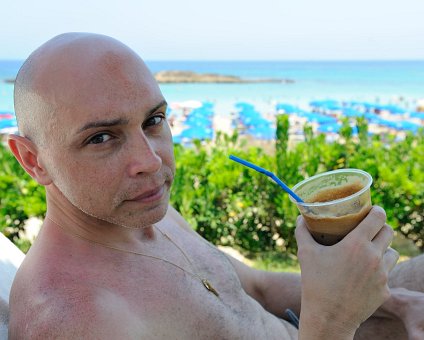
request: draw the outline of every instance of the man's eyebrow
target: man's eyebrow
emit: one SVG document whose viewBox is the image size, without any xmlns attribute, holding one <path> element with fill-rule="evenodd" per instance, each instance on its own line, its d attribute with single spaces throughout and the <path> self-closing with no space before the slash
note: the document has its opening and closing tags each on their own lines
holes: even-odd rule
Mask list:
<svg viewBox="0 0 424 340">
<path fill-rule="evenodd" d="M 125 125 L 129 123 L 128 119 L 119 118 L 117 119 L 109 120 L 105 120 L 89 122 L 82 127 L 76 132 L 79 133 L 92 128 L 107 127 L 108 127 L 120 125 Z M 163 100 L 162 101 L 147 112 L 147 116 L 153 113 L 158 110 L 161 106 L 167 105 L 167 101 Z"/>
<path fill-rule="evenodd" d="M 79 133 L 92 128 L 105 127 L 109 127 L 119 125 L 123 125 L 128 124 L 129 120 L 127 119 L 120 118 L 116 119 L 110 120 L 105 120 L 89 122 L 82 127 L 76 132 Z"/>
<path fill-rule="evenodd" d="M 152 114 L 153 113 L 163 106 L 168 105 L 166 101 L 167 100 L 163 100 L 153 108 L 150 111 L 149 109 L 148 115 Z"/>
</svg>

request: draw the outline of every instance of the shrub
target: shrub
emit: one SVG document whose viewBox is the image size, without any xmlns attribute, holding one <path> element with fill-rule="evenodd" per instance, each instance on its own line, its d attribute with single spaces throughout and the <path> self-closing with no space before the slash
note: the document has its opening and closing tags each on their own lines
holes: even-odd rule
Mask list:
<svg viewBox="0 0 424 340">
<path fill-rule="evenodd" d="M 0 142 L 0 231 L 17 244 L 21 245 L 23 249 L 29 247 L 23 240 L 19 241 L 19 231 L 22 230 L 25 221 L 32 216 L 43 217 L 46 209 L 45 196 L 45 192 L 44 188 L 36 183 L 22 168 L 8 149 L 6 149 Z"/>
</svg>

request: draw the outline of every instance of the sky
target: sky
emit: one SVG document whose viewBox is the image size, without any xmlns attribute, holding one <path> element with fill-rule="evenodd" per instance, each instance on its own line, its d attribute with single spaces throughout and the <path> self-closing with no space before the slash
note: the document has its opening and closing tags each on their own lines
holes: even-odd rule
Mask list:
<svg viewBox="0 0 424 340">
<path fill-rule="evenodd" d="M 0 59 L 24 59 L 36 48 L 57 34 L 73 31 L 92 32 L 108 35 L 118 39 L 131 47 L 146 60 L 424 60 L 424 0 L 418 0 L 207 0 L 74 0 L 70 1 L 46 0 L 1 0 L 2 8 L 0 36 Z"/>
</svg>

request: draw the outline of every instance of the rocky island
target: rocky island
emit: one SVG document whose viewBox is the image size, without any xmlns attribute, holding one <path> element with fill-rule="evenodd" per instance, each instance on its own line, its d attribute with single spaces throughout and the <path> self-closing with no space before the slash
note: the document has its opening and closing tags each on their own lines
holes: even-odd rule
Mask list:
<svg viewBox="0 0 424 340">
<path fill-rule="evenodd" d="M 178 71 L 161 71 L 154 74 L 155 77 L 158 83 L 293 83 L 294 81 L 289 79 L 267 78 L 255 78 L 249 79 L 236 76 L 216 74 L 206 73 L 198 73 L 190 71 Z"/>
</svg>

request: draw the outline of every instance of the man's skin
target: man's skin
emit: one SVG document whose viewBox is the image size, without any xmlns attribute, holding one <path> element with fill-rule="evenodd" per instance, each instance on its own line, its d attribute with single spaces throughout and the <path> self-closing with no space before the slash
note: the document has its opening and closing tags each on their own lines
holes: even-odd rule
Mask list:
<svg viewBox="0 0 424 340">
<path fill-rule="evenodd" d="M 419 268 L 406 264 L 402 270 L 417 277 L 403 289 L 388 290 L 388 277 L 399 256 L 388 248 L 393 232 L 385 223 L 385 212 L 375 206 L 361 224 L 336 246 L 326 247 L 317 244 L 306 230 L 303 218 L 299 217 L 296 231 L 302 275 L 264 272 L 252 269 L 219 251 L 199 236 L 169 204 L 169 192 L 175 171 L 171 133 L 165 117 L 166 103 L 154 79 L 140 58 L 126 46 L 108 37 L 89 34 L 65 34 L 52 39 L 33 53 L 20 71 L 15 84 L 15 107 L 21 136 L 10 135 L 9 144 L 18 161 L 33 178 L 46 187 L 47 213 L 43 228 L 18 272 L 10 294 L 10 339 L 86 338 L 119 339 L 161 338 L 194 339 L 210 338 L 227 339 L 352 339 L 360 324 L 377 311 L 366 323 L 362 334 L 375 339 L 382 335 L 377 317 L 388 319 L 385 332 L 406 337 L 405 325 L 410 335 L 423 336 L 424 294 L 419 293 L 424 276 L 422 257 L 416 259 Z M 300 332 L 283 319 L 286 307 L 301 315 Z M 218 297 L 206 290 L 197 275 L 208 280 L 219 293 Z M 397 281 L 395 286 L 403 286 L 403 282 Z"/>
</svg>

